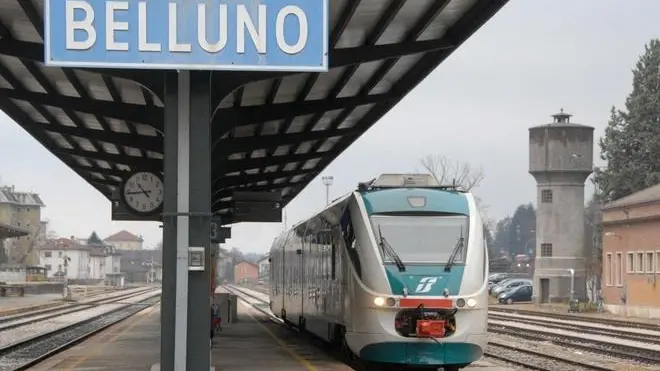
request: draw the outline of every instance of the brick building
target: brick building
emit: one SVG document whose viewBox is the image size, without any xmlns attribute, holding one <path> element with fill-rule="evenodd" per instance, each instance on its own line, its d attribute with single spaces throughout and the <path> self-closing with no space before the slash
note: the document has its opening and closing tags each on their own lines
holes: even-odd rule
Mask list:
<svg viewBox="0 0 660 371">
<path fill-rule="evenodd" d="M 244 261 L 239 263 L 234 266 L 234 275 L 235 283 L 256 283 L 258 279 L 259 273 L 259 269 L 257 265 Z"/>
<path fill-rule="evenodd" d="M 660 184 L 659 184 L 605 205 L 603 209 L 603 269 L 602 284 L 605 308 L 612 313 L 641 317 L 660 318 L 660 247 Z"/>
</svg>

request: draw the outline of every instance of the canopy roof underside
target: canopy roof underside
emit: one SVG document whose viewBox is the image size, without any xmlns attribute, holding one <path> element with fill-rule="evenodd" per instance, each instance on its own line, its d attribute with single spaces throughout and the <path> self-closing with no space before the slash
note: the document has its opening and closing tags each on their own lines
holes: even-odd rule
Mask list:
<svg viewBox="0 0 660 371">
<path fill-rule="evenodd" d="M 240 87 L 217 101 L 212 137 L 213 211 L 224 216 L 223 220 L 231 222 L 230 196 L 234 190 L 281 191 L 285 205 L 294 197 L 334 159 L 387 112 L 504 5 L 508 0 L 330 0 L 330 70 L 326 73 L 215 72 L 213 86 L 220 86 L 223 79 L 243 81 Z M 43 0 L 0 0 L 0 108 L 51 152 L 110 200 L 126 172 L 141 166 L 163 169 L 163 71 L 44 67 L 43 27 Z"/>
</svg>

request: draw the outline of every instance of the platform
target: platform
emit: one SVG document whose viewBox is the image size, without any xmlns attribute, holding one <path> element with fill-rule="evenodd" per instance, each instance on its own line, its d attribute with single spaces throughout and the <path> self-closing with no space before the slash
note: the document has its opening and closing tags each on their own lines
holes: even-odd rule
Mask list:
<svg viewBox="0 0 660 371">
<path fill-rule="evenodd" d="M 318 348 L 310 344 L 295 333 L 282 327 L 255 310 L 239 304 L 239 323 L 225 325 L 214 341 L 212 353 L 212 362 L 216 371 L 291 371 L 336 371 L 352 369 L 331 358 Z M 159 362 L 160 331 L 159 306 L 147 309 L 66 351 L 30 369 L 36 371 L 94 370 L 133 371 L 146 371 Z M 499 371 L 511 370 L 485 361 L 481 361 L 464 370 Z"/>
<path fill-rule="evenodd" d="M 59 300 L 63 298 L 61 293 L 53 293 L 51 294 L 27 295 L 22 297 L 14 296 L 0 297 L 0 316 L 11 315 L 21 310 L 28 308 L 51 306 L 62 304 Z"/>
</svg>

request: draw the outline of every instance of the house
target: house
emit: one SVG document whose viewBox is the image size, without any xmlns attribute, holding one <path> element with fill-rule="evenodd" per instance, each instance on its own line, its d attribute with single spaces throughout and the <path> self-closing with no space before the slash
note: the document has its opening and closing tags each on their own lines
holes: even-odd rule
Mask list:
<svg viewBox="0 0 660 371">
<path fill-rule="evenodd" d="M 96 284 L 104 282 L 111 285 L 117 285 L 122 282 L 121 275 L 120 255 L 114 247 L 106 245 L 88 245 L 79 243 L 74 236 L 70 238 L 61 238 L 48 241 L 39 248 L 39 265 L 45 267 L 47 276 L 59 280 L 66 277 L 68 280 L 83 284 Z"/>
<path fill-rule="evenodd" d="M 104 239 L 103 242 L 108 245 L 114 246 L 117 250 L 143 250 L 143 239 L 141 236 L 137 236 L 125 230 L 122 230 Z"/>
<path fill-rule="evenodd" d="M 118 250 L 121 254 L 121 266 L 127 282 L 136 283 L 145 283 L 162 282 L 162 250 Z"/>
<path fill-rule="evenodd" d="M 251 263 L 246 261 L 242 261 L 234 266 L 234 275 L 235 283 L 250 283 L 254 284 L 258 281 L 259 273 L 259 269 L 257 265 Z"/>
<path fill-rule="evenodd" d="M 660 268 L 660 200 L 660 183 L 605 205 L 602 210 L 603 219 L 602 288 L 604 305 L 607 310 L 617 314 L 651 318 L 660 318 Z"/>
<path fill-rule="evenodd" d="M 258 261 L 258 277 L 259 281 L 264 281 L 268 282 L 269 281 L 270 273 L 270 259 L 269 254 L 266 254 L 263 258 Z"/>
</svg>

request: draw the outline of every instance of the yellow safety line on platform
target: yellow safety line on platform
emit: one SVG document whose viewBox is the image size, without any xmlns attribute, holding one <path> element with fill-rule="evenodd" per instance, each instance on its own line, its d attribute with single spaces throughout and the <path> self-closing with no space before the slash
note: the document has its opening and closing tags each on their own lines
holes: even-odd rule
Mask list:
<svg viewBox="0 0 660 371">
<path fill-rule="evenodd" d="M 271 331 L 264 325 L 255 318 L 250 312 L 253 309 L 248 308 L 247 314 L 254 322 L 261 326 L 264 331 L 273 339 L 274 339 L 278 346 L 284 350 L 293 358 L 303 366 L 309 371 L 318 371 L 318 369 L 310 362 L 288 346 L 285 342 L 280 339 Z"/>
<path fill-rule="evenodd" d="M 152 306 L 142 310 L 131 317 L 130 322 L 127 324 L 105 342 L 99 343 L 91 348 L 90 352 L 86 353 L 85 355 L 78 358 L 78 360 L 68 367 L 66 370 L 75 370 L 79 365 L 93 357 L 100 354 L 108 345 L 116 341 L 118 337 L 124 334 L 128 331 L 136 327 L 141 321 L 137 320 L 139 316 L 149 313 L 147 317 L 150 317 L 152 315 L 156 306 Z"/>
</svg>

